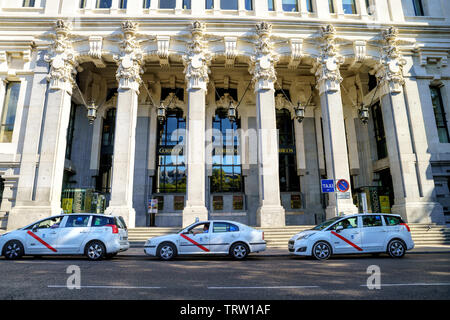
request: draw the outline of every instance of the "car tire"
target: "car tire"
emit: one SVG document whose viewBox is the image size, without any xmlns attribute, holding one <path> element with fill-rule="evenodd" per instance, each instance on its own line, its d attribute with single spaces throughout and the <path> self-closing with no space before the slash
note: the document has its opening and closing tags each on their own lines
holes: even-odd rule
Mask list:
<svg viewBox="0 0 450 320">
<path fill-rule="evenodd" d="M 106 255 L 106 249 L 103 243 L 99 241 L 95 240 L 88 243 L 85 248 L 85 254 L 88 259 L 92 261 L 97 261 L 103 259 Z"/>
<path fill-rule="evenodd" d="M 175 245 L 169 242 L 165 242 L 165 243 L 160 244 L 157 249 L 157 254 L 160 259 L 163 260 L 167 261 L 173 259 L 177 254 L 177 250 Z"/>
<path fill-rule="evenodd" d="M 4 255 L 6 259 L 11 260 L 20 259 L 24 254 L 24 248 L 21 242 L 17 240 L 13 240 L 6 243 L 3 249 L 2 255 Z"/>
<path fill-rule="evenodd" d="M 244 243 L 240 242 L 238 243 L 234 243 L 230 248 L 230 253 L 231 257 L 237 260 L 241 260 L 245 259 L 248 255 L 249 253 L 249 249 L 247 245 Z"/>
<path fill-rule="evenodd" d="M 388 244 L 387 249 L 387 253 L 393 258 L 401 258 L 405 255 L 406 251 L 406 246 L 404 242 L 398 239 L 392 239 Z"/>
<path fill-rule="evenodd" d="M 330 245 L 326 242 L 324 241 L 320 241 L 316 243 L 315 243 L 313 247 L 312 248 L 312 255 L 315 259 L 320 260 L 326 260 L 330 258 L 332 254 L 332 249 Z"/>
</svg>

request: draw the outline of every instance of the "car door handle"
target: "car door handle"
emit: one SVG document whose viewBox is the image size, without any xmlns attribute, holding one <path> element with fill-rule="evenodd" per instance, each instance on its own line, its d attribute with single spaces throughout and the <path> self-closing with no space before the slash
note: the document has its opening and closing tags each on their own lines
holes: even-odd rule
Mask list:
<svg viewBox="0 0 450 320">
<path fill-rule="evenodd" d="M 56 232 L 54 231 L 52 232 L 48 233 L 50 234 L 56 234 Z"/>
<path fill-rule="evenodd" d="M 88 231 L 80 231 L 80 233 L 88 233 Z"/>
</svg>

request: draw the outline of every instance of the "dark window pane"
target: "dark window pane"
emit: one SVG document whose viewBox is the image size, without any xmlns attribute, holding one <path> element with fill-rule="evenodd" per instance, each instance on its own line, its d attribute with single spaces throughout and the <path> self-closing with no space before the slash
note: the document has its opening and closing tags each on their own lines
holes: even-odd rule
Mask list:
<svg viewBox="0 0 450 320">
<path fill-rule="evenodd" d="M 248 10 L 253 10 L 253 4 L 252 0 L 245 0 L 245 9 Z M 257 0 L 260 1 L 262 0 Z"/>
<path fill-rule="evenodd" d="M 423 7 L 422 2 L 421 0 L 412 0 L 413 2 L 415 13 L 416 16 L 424 16 L 424 11 Z"/>
<path fill-rule="evenodd" d="M 160 2 L 160 9 L 174 9 L 176 5 L 176 0 L 159 0 Z"/>
<path fill-rule="evenodd" d="M 237 10 L 238 8 L 238 0 L 221 0 L 220 3 L 220 8 L 223 10 Z"/>
<path fill-rule="evenodd" d="M 355 14 L 357 13 L 356 9 L 356 5 L 355 0 L 342 0 L 344 13 L 347 14 Z"/>
<path fill-rule="evenodd" d="M 268 0 L 268 10 L 270 11 L 274 11 L 274 0 Z"/>
<path fill-rule="evenodd" d="M 449 143 L 450 139 L 448 129 L 445 111 L 441 94 L 440 88 L 436 87 L 430 87 L 432 101 L 435 118 L 440 143 Z"/>
<path fill-rule="evenodd" d="M 185 9 L 190 10 L 191 8 L 191 0 L 183 0 L 182 8 Z"/>
<path fill-rule="evenodd" d="M 96 7 L 99 8 L 111 8 L 112 0 L 97 0 L 97 4 Z"/>
<path fill-rule="evenodd" d="M 4 100 L 1 118 L 0 135 L 0 143 L 5 143 L 12 142 L 12 138 L 17 107 L 20 89 L 20 82 L 9 82 L 6 87 L 6 92 Z"/>
<path fill-rule="evenodd" d="M 213 9 L 214 0 L 206 0 L 205 3 L 205 9 Z"/>
<path fill-rule="evenodd" d="M 283 11 L 294 12 L 298 12 L 297 0 L 282 0 L 282 5 Z"/>
</svg>

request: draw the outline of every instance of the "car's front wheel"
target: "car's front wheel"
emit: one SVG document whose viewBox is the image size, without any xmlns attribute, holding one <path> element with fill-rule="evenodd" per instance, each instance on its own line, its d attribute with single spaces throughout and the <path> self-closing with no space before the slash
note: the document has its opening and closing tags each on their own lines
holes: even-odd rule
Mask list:
<svg viewBox="0 0 450 320">
<path fill-rule="evenodd" d="M 403 242 L 403 241 L 396 239 L 390 241 L 387 247 L 387 251 L 390 256 L 394 258 L 400 258 L 404 256 L 406 252 L 406 246 Z"/>
<path fill-rule="evenodd" d="M 230 255 L 235 259 L 240 260 L 244 259 L 248 256 L 249 252 L 248 246 L 243 243 L 236 243 L 232 245 L 230 249 Z"/>
<path fill-rule="evenodd" d="M 158 247 L 157 252 L 158 257 L 159 257 L 163 260 L 169 260 L 173 259 L 176 255 L 177 253 L 175 245 L 171 244 L 173 243 L 163 243 Z"/>
<path fill-rule="evenodd" d="M 12 260 L 21 258 L 24 254 L 24 248 L 21 242 L 16 240 L 13 240 L 6 243 L 3 250 L 3 254 L 7 260 Z"/>
<path fill-rule="evenodd" d="M 329 258 L 331 256 L 332 252 L 331 246 L 326 242 L 322 241 L 320 241 L 313 245 L 312 252 L 313 257 L 317 259 L 318 260 L 325 260 Z"/>
<path fill-rule="evenodd" d="M 100 260 L 104 258 L 106 254 L 106 250 L 104 244 L 99 241 L 91 241 L 86 245 L 85 250 L 85 254 L 88 259 L 94 261 Z"/>
</svg>

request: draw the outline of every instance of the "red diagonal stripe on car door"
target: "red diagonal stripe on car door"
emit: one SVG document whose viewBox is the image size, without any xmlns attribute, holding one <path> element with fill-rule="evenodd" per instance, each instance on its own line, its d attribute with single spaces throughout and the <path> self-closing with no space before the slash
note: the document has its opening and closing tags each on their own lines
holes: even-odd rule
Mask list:
<svg viewBox="0 0 450 320">
<path fill-rule="evenodd" d="M 344 241 L 352 246 L 359 251 L 363 251 L 363 249 L 358 246 L 344 237 L 340 235 L 333 231 L 331 231 L 331 233 Z"/>
<path fill-rule="evenodd" d="M 57 252 L 57 250 L 51 246 L 35 234 L 33 232 L 29 231 L 26 233 L 28 234 L 45 246 L 49 249 L 54 252 Z"/>
<path fill-rule="evenodd" d="M 181 235 L 182 237 L 192 243 L 197 246 L 201 249 L 206 252 L 209 252 L 210 250 L 201 245 L 192 239 L 182 234 Z"/>
</svg>

